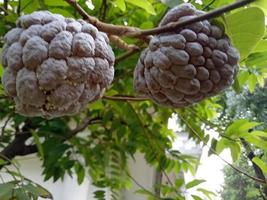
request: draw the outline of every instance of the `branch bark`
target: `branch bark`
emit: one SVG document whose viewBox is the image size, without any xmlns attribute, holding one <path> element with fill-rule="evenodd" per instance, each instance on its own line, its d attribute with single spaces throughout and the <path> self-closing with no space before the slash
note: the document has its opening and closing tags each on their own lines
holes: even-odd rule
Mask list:
<svg viewBox="0 0 267 200">
<path fill-rule="evenodd" d="M 125 26 L 117 25 L 110 24 L 99 21 L 97 18 L 91 16 L 85 11 L 83 9 L 75 0 L 66 0 L 69 4 L 75 8 L 83 18 L 95 26 L 101 31 L 105 32 L 109 34 L 121 36 L 126 36 L 136 38 L 143 38 L 149 35 L 153 35 L 162 33 L 169 32 L 176 30 L 179 28 L 189 25 L 193 23 L 214 18 L 232 10 L 245 6 L 255 1 L 257 0 L 246 0 L 238 1 L 234 3 L 228 5 L 214 10 L 206 13 L 185 21 L 179 22 L 174 22 L 169 24 L 165 26 L 155 28 L 146 30 L 142 30 L 136 27 Z"/>
<path fill-rule="evenodd" d="M 109 35 L 110 42 L 112 43 L 119 48 L 127 50 L 139 49 L 139 47 L 135 45 L 131 44 L 129 44 L 123 41 L 120 37 L 113 35 Z"/>
<path fill-rule="evenodd" d="M 30 138 L 31 136 L 30 132 L 22 132 L 17 134 L 12 142 L 0 152 L 1 157 L 7 161 L 8 162 L 0 166 L 0 170 L 5 165 L 10 164 L 10 160 L 17 156 L 23 156 L 38 152 L 36 145 L 30 145 L 28 146 L 25 144 L 26 140 Z"/>
<path fill-rule="evenodd" d="M 10 160 L 14 159 L 17 156 L 23 156 L 35 153 L 39 152 L 38 151 L 38 149 L 36 145 L 26 145 L 25 143 L 32 135 L 30 132 L 30 130 L 26 130 L 26 128 L 24 128 L 24 132 L 18 133 L 16 135 L 13 141 L 0 152 L 0 157 L 7 161 L 8 162 L 0 166 L 0 170 L 6 165 L 10 164 Z M 74 129 L 70 131 L 62 141 L 63 142 L 70 139 L 80 132 L 82 131 L 90 125 L 92 124 L 101 123 L 101 119 L 99 118 L 86 118 L 83 122 Z"/>
</svg>

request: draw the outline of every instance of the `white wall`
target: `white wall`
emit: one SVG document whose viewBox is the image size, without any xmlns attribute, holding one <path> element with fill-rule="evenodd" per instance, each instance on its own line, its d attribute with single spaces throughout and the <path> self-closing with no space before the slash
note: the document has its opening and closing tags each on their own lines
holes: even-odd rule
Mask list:
<svg viewBox="0 0 267 200">
<path fill-rule="evenodd" d="M 62 181 L 58 181 L 54 183 L 52 181 L 48 181 L 44 182 L 43 179 L 42 172 L 41 163 L 38 158 L 35 157 L 37 156 L 26 156 L 28 157 L 18 158 L 18 161 L 22 175 L 41 185 L 45 188 L 47 189 L 53 194 L 54 200 L 93 200 L 92 196 L 91 194 L 91 198 L 89 194 L 90 184 L 89 179 L 87 179 L 80 185 L 77 184 L 76 178 L 72 178 L 68 176 L 65 177 L 63 183 Z M 11 180 L 9 176 L 5 174 L 1 174 L 5 181 Z M 14 167 L 9 167 L 13 169 L 14 171 Z M 39 198 L 39 200 L 40 200 L 44 198 Z"/>
<path fill-rule="evenodd" d="M 130 172 L 132 177 L 140 184 L 145 188 L 150 191 L 154 193 L 154 189 L 153 187 L 155 180 L 155 176 L 156 172 L 155 171 L 152 167 L 148 166 L 143 156 L 143 154 L 139 153 L 138 152 L 135 156 L 135 160 L 131 159 L 129 161 L 129 170 Z M 147 200 L 147 197 L 144 195 L 136 194 L 135 191 L 141 189 L 138 185 L 133 182 L 133 188 L 130 190 L 122 192 L 122 199 L 125 200 Z"/>
<path fill-rule="evenodd" d="M 54 200 L 94 200 L 93 193 L 97 188 L 90 184 L 90 179 L 88 178 L 84 181 L 82 185 L 78 185 L 75 176 L 72 178 L 68 176 L 65 176 L 64 181 L 58 181 L 54 183 L 50 180 L 45 182 L 43 180 L 41 162 L 36 156 L 32 155 L 31 156 L 21 157 L 17 158 L 18 162 L 22 175 L 41 185 L 52 193 Z M 130 159 L 129 164 L 129 169 L 131 174 L 137 182 L 147 189 L 153 192 L 154 191 L 153 187 L 155 179 L 155 173 L 154 169 L 148 166 L 142 154 L 138 153 L 135 157 L 135 160 Z M 133 182 L 133 188 L 130 190 L 121 192 L 121 200 L 147 200 L 146 196 L 134 193 L 135 191 L 141 188 Z M 11 178 L 5 174 L 0 173 L 5 181 L 11 180 Z M 107 200 L 109 200 L 109 192 L 110 191 L 106 190 Z M 37 200 L 44 200 L 42 197 Z M 9 167 L 13 170 L 15 168 Z"/>
</svg>

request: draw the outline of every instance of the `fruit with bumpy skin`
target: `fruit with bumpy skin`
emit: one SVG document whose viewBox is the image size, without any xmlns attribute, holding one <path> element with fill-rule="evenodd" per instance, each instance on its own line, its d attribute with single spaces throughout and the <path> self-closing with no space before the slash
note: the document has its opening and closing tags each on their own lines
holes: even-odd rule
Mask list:
<svg viewBox="0 0 267 200">
<path fill-rule="evenodd" d="M 87 103 L 95 101 L 101 97 L 106 87 L 110 85 L 114 76 L 114 69 L 113 67 L 115 58 L 107 37 L 105 33 L 99 32 L 96 27 L 82 20 L 75 21 L 74 19 L 65 18 L 61 15 L 53 14 L 47 11 L 40 11 L 20 17 L 17 22 L 17 27 L 9 31 L 4 37 L 5 43 L 2 55 L 2 61 L 5 69 L 2 79 L 5 92 L 15 100 L 17 113 L 27 116 L 40 116 L 50 118 L 76 114 L 85 107 Z"/>
<path fill-rule="evenodd" d="M 172 32 L 156 35 L 149 41 L 149 47 L 142 52 L 134 73 L 134 87 L 136 91 L 142 95 L 150 98 L 158 104 L 164 106 L 175 107 L 186 107 L 202 100 L 207 97 L 214 96 L 231 85 L 237 73 L 238 68 L 239 54 L 237 50 L 231 46 L 230 42 L 222 29 L 208 21 L 203 21 L 197 22 Z M 161 21 L 160 26 L 166 25 L 172 22 L 183 21 L 197 16 L 204 12 L 196 10 L 192 4 L 186 3 L 174 8 L 167 13 Z"/>
</svg>

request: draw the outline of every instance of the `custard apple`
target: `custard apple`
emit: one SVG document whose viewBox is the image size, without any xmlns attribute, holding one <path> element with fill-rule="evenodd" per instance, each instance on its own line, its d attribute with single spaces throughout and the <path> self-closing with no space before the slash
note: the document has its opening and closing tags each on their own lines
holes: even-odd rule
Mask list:
<svg viewBox="0 0 267 200">
<path fill-rule="evenodd" d="M 176 108 L 181 107 L 185 107 L 202 100 L 206 97 L 212 96 L 217 94 L 224 89 L 231 85 L 237 73 L 239 58 L 239 53 L 231 44 L 223 29 L 207 20 L 204 20 L 176 30 L 177 31 L 156 35 L 149 41 L 149 47 L 142 52 L 134 73 L 134 87 L 136 91 L 142 95 L 150 98 L 160 105 Z M 204 13 L 198 10 L 192 5 L 188 3 L 184 3 L 171 9 L 163 18 L 159 26 L 163 26 L 173 22 L 178 22 L 190 19 Z"/>
<path fill-rule="evenodd" d="M 113 68 L 115 57 L 106 34 L 98 31 L 96 27 L 82 20 L 76 20 L 51 13 L 47 11 L 38 11 L 31 14 L 22 16 L 17 20 L 17 27 L 9 31 L 4 38 L 5 43 L 2 54 L 2 61 L 4 68 L 4 74 L 2 78 L 2 82 L 6 93 L 13 98 L 16 104 L 16 111 L 21 114 L 27 116 L 40 116 L 50 118 L 76 114 L 89 103 L 101 98 L 104 91 L 112 82 L 114 75 L 114 68 Z"/>
</svg>

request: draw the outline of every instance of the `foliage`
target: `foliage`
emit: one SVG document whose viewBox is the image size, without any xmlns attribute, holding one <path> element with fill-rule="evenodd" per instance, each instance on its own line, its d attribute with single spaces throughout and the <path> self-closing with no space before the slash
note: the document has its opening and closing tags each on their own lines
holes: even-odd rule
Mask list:
<svg viewBox="0 0 267 200">
<path fill-rule="evenodd" d="M 249 118 L 247 111 L 241 112 L 240 105 L 236 105 L 236 110 L 231 112 L 236 116 L 232 118 L 223 117 L 222 113 L 226 113 L 228 97 L 221 95 L 206 100 L 191 107 L 173 110 L 168 108 L 159 107 L 150 101 L 126 101 L 122 99 L 116 99 L 104 98 L 88 106 L 86 110 L 75 116 L 58 118 L 49 120 L 40 118 L 29 118 L 18 115 L 14 111 L 14 103 L 5 96 L 1 85 L 0 92 L 0 120 L 9 125 L 3 127 L 0 138 L 1 156 L 16 140 L 24 141 L 14 149 L 24 147 L 24 154 L 18 151 L 16 155 L 8 154 L 2 158 L 8 162 L 17 155 L 24 155 L 38 150 L 38 155 L 43 163 L 43 174 L 45 180 L 51 179 L 55 181 L 63 178 L 65 174 L 77 174 L 78 182 L 82 183 L 85 177 L 90 175 L 95 185 L 100 188 L 95 194 L 95 199 L 104 199 L 105 188 L 109 187 L 113 193 L 113 199 L 119 199 L 118 191 L 130 188 L 132 180 L 128 169 L 127 162 L 130 157 L 134 157 L 137 152 L 143 153 L 147 163 L 162 172 L 173 172 L 177 174 L 187 171 L 195 172 L 198 164 L 198 159 L 181 153 L 172 149 L 172 144 L 176 136 L 167 126 L 168 119 L 176 112 L 179 117 L 179 124 L 199 143 L 207 144 L 213 140 L 212 153 L 220 152 L 223 148 L 230 148 L 235 161 L 242 152 L 240 148 L 242 138 L 252 145 L 263 150 L 267 149 L 264 125 L 253 122 L 254 118 Z M 242 8 L 227 14 L 219 20 L 225 24 L 226 32 L 231 32 L 230 38 L 241 52 L 242 58 L 240 70 L 233 89 L 231 89 L 231 95 L 241 98 L 245 96 L 249 98 L 253 109 L 259 109 L 259 105 L 266 106 L 261 98 L 255 98 L 253 93 L 257 84 L 263 87 L 267 76 L 266 65 L 267 55 L 264 13 L 260 8 L 266 8 L 266 4 L 262 2 L 255 7 Z M 140 4 L 130 0 L 93 0 L 92 5 L 85 0 L 77 1 L 89 14 L 109 23 L 120 25 L 126 25 L 144 28 L 155 27 L 168 9 L 167 5 L 157 0 L 140 0 Z M 69 17 L 79 18 L 77 11 L 63 0 L 54 1 L 50 0 L 26 0 L 20 1 L 10 0 L 7 7 L 4 3 L 0 3 L 1 10 L 0 15 L 0 43 L 2 47 L 4 33 L 13 27 L 18 16 L 43 9 Z M 119 97 L 123 95 L 131 96 L 135 95 L 132 85 L 132 76 L 139 54 L 139 52 L 115 64 L 115 79 L 111 87 L 105 93 L 106 97 Z M 31 182 L 14 178 L 13 182 L 0 184 L 0 199 L 34 199 L 44 194 L 38 190 L 39 186 Z M 154 191 L 143 190 L 138 192 L 147 195 L 151 199 L 167 199 L 171 200 L 184 199 L 184 188 L 197 187 L 198 191 L 211 199 L 212 192 L 198 186 L 203 180 L 194 180 L 188 183 L 178 177 L 174 184 L 161 186 L 161 197 L 155 196 Z M 203 5 L 191 1 L 198 9 L 209 10 L 234 2 L 234 0 L 203 0 Z M 142 41 L 132 38 L 121 37 L 126 43 L 138 45 L 142 49 L 146 44 Z M 124 55 L 124 51 L 114 45 L 113 49 L 117 57 Z M 220 137 L 216 139 L 207 133 L 209 129 L 213 129 L 219 133 Z M 32 137 L 32 143 L 26 147 L 23 142 Z M 259 124 L 259 131 L 249 132 L 249 130 Z M 248 87 L 251 93 L 242 93 L 243 87 Z M 203 199 L 199 195 L 190 194 L 193 199 Z M 234 37 L 239 33 L 243 37 Z M 82 130 L 86 130 L 84 134 L 79 134 Z M 44 197 L 50 198 L 47 192 Z M 0 163 L 0 167 L 8 163 Z M 236 20 L 241 25 L 236 26 Z M 265 165 L 260 167 L 265 171 Z M 247 27 L 254 24 L 254 28 Z M 79 127 L 85 124 L 84 129 Z M 1 76 L 4 71 L 0 69 Z"/>
<path fill-rule="evenodd" d="M 221 195 L 223 200 L 234 200 L 238 199 L 247 200 L 251 200 L 262 199 L 261 194 L 261 193 L 258 186 L 252 181 L 248 178 L 241 176 L 237 176 L 235 172 L 229 167 L 225 167 L 224 170 L 225 181 Z M 247 169 L 247 172 L 253 174 L 253 170 L 249 166 L 249 164 L 247 160 L 244 156 L 241 156 L 239 160 L 236 162 L 236 166 L 241 167 L 239 168 Z"/>
<path fill-rule="evenodd" d="M 266 101 L 263 99 L 266 99 L 266 87 L 262 88 L 256 86 L 254 94 L 250 93 L 248 88 L 244 89 L 238 97 L 233 92 L 229 91 L 225 94 L 225 98 L 227 98 L 225 108 L 225 112 L 221 116 L 221 120 L 224 122 L 228 121 L 232 121 L 241 117 L 248 119 L 263 122 L 261 123 L 250 123 L 250 126 L 246 126 L 250 129 L 250 135 L 254 135 L 261 138 L 261 144 L 264 144 L 266 140 L 266 132 L 262 131 L 258 131 L 252 130 L 254 125 L 258 125 L 259 129 L 264 129 L 267 122 L 266 107 Z M 225 167 L 224 171 L 225 175 L 225 183 L 223 189 L 221 193 L 223 199 L 235 199 L 240 198 L 240 194 L 244 196 L 242 197 L 247 200 L 259 199 L 263 199 L 264 195 L 263 191 L 260 186 L 256 184 L 247 178 L 243 176 L 238 176 L 234 170 L 229 167 Z M 238 168 L 245 169 L 250 174 L 255 174 L 255 171 L 253 169 L 252 162 L 254 162 L 262 171 L 265 176 L 266 174 L 266 149 L 262 150 L 255 145 L 252 150 L 255 152 L 256 156 L 250 160 L 244 155 L 248 153 L 242 152 L 240 157 L 235 164 Z M 240 187 L 237 187 L 237 183 L 240 183 Z M 244 122 L 244 120 L 239 120 L 239 121 Z M 242 125 L 244 128 L 244 123 Z"/>
</svg>

